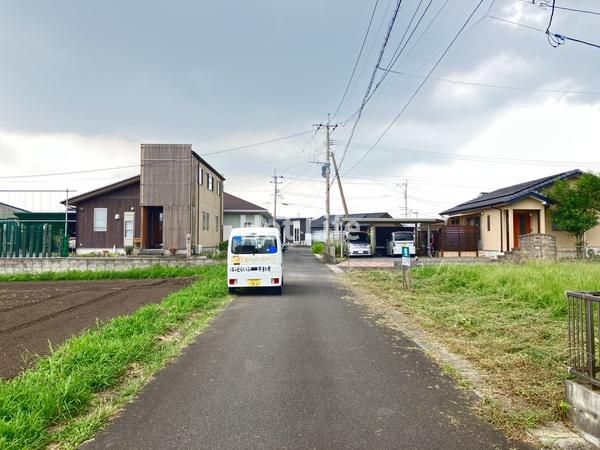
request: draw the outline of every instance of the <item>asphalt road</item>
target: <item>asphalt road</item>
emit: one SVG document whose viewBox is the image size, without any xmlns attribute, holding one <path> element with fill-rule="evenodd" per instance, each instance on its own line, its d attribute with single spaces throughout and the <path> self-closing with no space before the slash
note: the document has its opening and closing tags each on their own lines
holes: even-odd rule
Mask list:
<svg viewBox="0 0 600 450">
<path fill-rule="evenodd" d="M 283 297 L 264 294 L 240 295 L 184 353 L 179 359 L 161 372 L 110 426 L 82 448 L 89 449 L 197 449 L 285 448 L 316 449 L 358 448 L 379 449 L 458 449 L 525 448 L 508 440 L 472 415 L 466 395 L 408 339 L 399 334 L 375 325 L 362 308 L 343 299 L 344 291 L 333 282 L 335 275 L 306 250 L 290 249 L 285 258 L 285 285 Z"/>
</svg>

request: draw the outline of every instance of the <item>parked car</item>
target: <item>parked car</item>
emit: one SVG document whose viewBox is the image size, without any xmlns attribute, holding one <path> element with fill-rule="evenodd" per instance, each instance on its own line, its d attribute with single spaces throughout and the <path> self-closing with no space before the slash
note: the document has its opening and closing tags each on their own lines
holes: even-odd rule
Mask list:
<svg viewBox="0 0 600 450">
<path fill-rule="evenodd" d="M 371 240 L 369 234 L 365 232 L 347 232 L 344 236 L 344 250 L 345 254 L 349 257 L 358 256 L 372 256 Z"/>
<path fill-rule="evenodd" d="M 402 256 L 402 247 L 409 247 L 409 251 L 411 256 L 415 256 L 416 252 L 414 234 L 414 232 L 410 231 L 397 231 L 391 233 L 387 241 L 386 246 L 386 254 L 389 256 Z"/>
</svg>

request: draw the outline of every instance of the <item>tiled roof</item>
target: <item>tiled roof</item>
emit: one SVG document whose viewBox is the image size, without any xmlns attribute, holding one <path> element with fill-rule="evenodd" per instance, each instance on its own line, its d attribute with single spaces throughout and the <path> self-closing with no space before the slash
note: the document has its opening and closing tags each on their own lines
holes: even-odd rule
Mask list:
<svg viewBox="0 0 600 450">
<path fill-rule="evenodd" d="M 225 192 L 223 201 L 224 203 L 224 212 L 249 212 L 254 211 L 258 213 L 268 213 L 267 209 Z"/>
<path fill-rule="evenodd" d="M 528 196 L 533 196 L 546 200 L 540 190 L 549 186 L 559 180 L 568 179 L 578 176 L 584 173 L 577 169 L 569 171 L 538 179 L 503 188 L 487 193 L 482 193 L 479 197 L 460 204 L 454 207 L 440 213 L 442 215 L 451 215 L 494 206 L 498 205 L 509 204 Z"/>
</svg>

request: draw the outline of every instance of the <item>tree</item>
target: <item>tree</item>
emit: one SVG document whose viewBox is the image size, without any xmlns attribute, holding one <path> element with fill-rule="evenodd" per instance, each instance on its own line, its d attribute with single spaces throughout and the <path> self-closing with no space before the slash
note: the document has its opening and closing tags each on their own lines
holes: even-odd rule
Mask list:
<svg viewBox="0 0 600 450">
<path fill-rule="evenodd" d="M 559 180 L 545 194 L 553 201 L 550 206 L 553 224 L 556 229 L 565 231 L 574 237 L 576 242 L 577 255 L 580 259 L 583 255 L 584 233 L 600 223 L 600 177 L 592 173 L 585 173 L 575 180 Z"/>
</svg>

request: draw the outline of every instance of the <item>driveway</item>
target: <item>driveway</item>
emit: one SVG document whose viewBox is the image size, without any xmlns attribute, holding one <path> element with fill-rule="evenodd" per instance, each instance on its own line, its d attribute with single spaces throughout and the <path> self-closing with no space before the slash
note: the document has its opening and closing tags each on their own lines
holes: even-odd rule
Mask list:
<svg viewBox="0 0 600 450">
<path fill-rule="evenodd" d="M 119 448 L 136 449 L 196 449 L 287 448 L 310 449 L 364 448 L 373 449 L 461 449 L 522 448 L 526 446 L 512 442 L 473 415 L 465 394 L 405 336 L 376 325 L 361 307 L 344 299 L 345 292 L 335 283 L 335 275 L 305 249 L 293 248 L 285 256 L 286 285 L 283 296 L 240 295 L 184 353 L 179 359 L 161 372 L 107 429 L 82 448 L 89 449 Z"/>
</svg>

